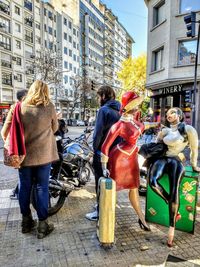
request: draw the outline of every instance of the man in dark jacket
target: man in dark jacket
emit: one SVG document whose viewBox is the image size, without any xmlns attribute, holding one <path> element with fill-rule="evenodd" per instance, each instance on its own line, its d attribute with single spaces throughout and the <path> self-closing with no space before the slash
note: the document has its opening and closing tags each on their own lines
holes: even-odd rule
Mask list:
<svg viewBox="0 0 200 267">
<path fill-rule="evenodd" d="M 93 164 L 95 176 L 95 180 L 96 192 L 97 193 L 99 177 L 103 176 L 103 174 L 100 157 L 101 153 L 101 147 L 106 137 L 108 132 L 112 125 L 116 123 L 119 120 L 120 116 L 119 112 L 120 108 L 120 104 L 119 102 L 115 100 L 115 93 L 113 89 L 109 86 L 102 86 L 98 89 L 97 94 L 98 98 L 100 106 L 101 106 L 98 112 L 98 113 L 95 126 L 93 138 L 93 147 L 94 151 Z M 90 220 L 96 221 L 98 218 L 98 202 L 95 207 L 95 211 L 94 211 L 90 213 L 86 214 L 86 218 Z M 114 145 L 118 142 L 120 141 L 117 138 L 113 144 Z"/>
</svg>

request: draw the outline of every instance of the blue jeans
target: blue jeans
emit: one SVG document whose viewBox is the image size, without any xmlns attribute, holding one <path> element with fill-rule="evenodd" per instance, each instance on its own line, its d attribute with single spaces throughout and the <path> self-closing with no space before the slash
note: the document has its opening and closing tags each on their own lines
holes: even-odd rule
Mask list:
<svg viewBox="0 0 200 267">
<path fill-rule="evenodd" d="M 43 220 L 47 219 L 48 215 L 49 188 L 48 189 L 51 164 L 46 164 L 46 165 L 30 167 L 23 167 L 19 169 L 19 203 L 21 212 L 23 216 L 27 216 L 31 213 L 30 206 L 30 200 L 32 188 L 34 185 L 36 200 L 37 214 L 39 220 Z"/>
</svg>

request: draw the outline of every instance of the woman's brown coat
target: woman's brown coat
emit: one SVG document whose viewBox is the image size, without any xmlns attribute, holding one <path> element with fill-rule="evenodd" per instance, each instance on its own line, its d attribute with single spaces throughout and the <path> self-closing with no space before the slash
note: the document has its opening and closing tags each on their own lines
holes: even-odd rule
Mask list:
<svg viewBox="0 0 200 267">
<path fill-rule="evenodd" d="M 34 166 L 41 165 L 55 161 L 59 159 L 57 151 L 57 147 L 55 138 L 54 134 L 58 128 L 58 122 L 55 109 L 52 103 L 45 107 L 41 105 L 39 106 L 29 105 L 22 102 L 21 113 L 21 117 L 24 127 L 26 153 L 25 159 L 22 164 L 22 167 L 27 166 Z"/>
<path fill-rule="evenodd" d="M 21 111 L 21 117 L 24 127 L 25 141 L 26 153 L 26 157 L 21 165 L 22 167 L 29 166 L 36 166 L 46 164 L 58 160 L 57 146 L 54 134 L 58 128 L 58 122 L 55 109 L 52 103 L 45 107 L 41 105 L 39 106 L 29 105 L 22 102 Z M 6 119 L 6 121 L 2 129 L 1 134 L 5 142 L 9 132 L 12 119 L 13 110 L 16 105 L 13 105 Z"/>
</svg>

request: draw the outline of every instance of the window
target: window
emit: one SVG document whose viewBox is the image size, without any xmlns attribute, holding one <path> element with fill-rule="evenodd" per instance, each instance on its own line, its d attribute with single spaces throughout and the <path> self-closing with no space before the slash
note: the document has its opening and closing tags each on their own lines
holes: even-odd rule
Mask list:
<svg viewBox="0 0 200 267">
<path fill-rule="evenodd" d="M 67 40 L 67 33 L 64 33 L 64 39 Z"/>
<path fill-rule="evenodd" d="M 69 34 L 69 42 L 72 43 L 72 38 Z"/>
<path fill-rule="evenodd" d="M 15 5 L 15 14 L 20 15 L 20 8 L 19 7 Z"/>
<path fill-rule="evenodd" d="M 165 20 L 165 1 L 161 0 L 163 1 L 161 1 L 154 7 L 153 8 L 153 27 L 154 27 L 159 24 Z"/>
<path fill-rule="evenodd" d="M 157 71 L 163 69 L 163 55 L 164 47 L 158 49 L 154 51 L 153 50 L 152 57 L 152 71 Z"/>
<path fill-rule="evenodd" d="M 44 7 L 44 16 L 46 16 L 46 13 L 47 11 Z"/>
<path fill-rule="evenodd" d="M 73 64 L 69 63 L 69 69 L 72 70 L 72 65 Z"/>
<path fill-rule="evenodd" d="M 22 74 L 17 74 L 17 80 L 18 82 L 22 82 Z"/>
<path fill-rule="evenodd" d="M 54 30 L 54 37 L 56 37 L 56 30 Z"/>
<path fill-rule="evenodd" d="M 69 49 L 69 56 L 72 57 L 72 51 L 73 50 Z"/>
<path fill-rule="evenodd" d="M 76 29 L 73 28 L 73 33 L 76 37 Z"/>
<path fill-rule="evenodd" d="M 73 48 L 77 49 L 76 48 L 76 42 L 73 41 Z"/>
<path fill-rule="evenodd" d="M 22 59 L 18 57 L 16 57 L 16 65 L 21 66 L 22 64 Z"/>
<path fill-rule="evenodd" d="M 48 27 L 48 30 L 49 34 L 53 35 L 52 34 L 52 27 Z"/>
<path fill-rule="evenodd" d="M 68 76 L 66 75 L 64 75 L 64 82 L 65 84 L 68 83 Z"/>
<path fill-rule="evenodd" d="M 16 41 L 16 47 L 17 49 L 21 49 L 21 42 L 17 40 Z"/>
<path fill-rule="evenodd" d="M 77 69 L 76 71 L 76 67 L 74 67 L 74 72 L 76 75 Z"/>
<path fill-rule="evenodd" d="M 64 47 L 64 54 L 68 55 L 67 54 L 67 47 Z"/>
<path fill-rule="evenodd" d="M 76 56 L 77 55 L 73 54 L 73 60 L 76 61 Z"/>
<path fill-rule="evenodd" d="M 64 18 L 64 25 L 67 25 L 67 20 L 68 19 Z"/>
<path fill-rule="evenodd" d="M 180 13 L 188 13 L 192 11 L 195 11 L 200 10 L 200 4 L 199 0 L 180 0 Z"/>
<path fill-rule="evenodd" d="M 71 30 L 72 28 L 72 24 L 69 20 L 68 25 L 68 26 Z"/>
<path fill-rule="evenodd" d="M 182 65 L 193 64 L 195 63 L 196 54 L 196 50 L 197 40 L 193 40 L 189 41 L 179 41 L 178 54 L 178 65 Z"/>
<path fill-rule="evenodd" d="M 35 27 L 40 30 L 40 24 L 36 23 L 35 22 Z"/>
<path fill-rule="evenodd" d="M 67 69 L 68 69 L 68 62 L 66 61 L 64 61 L 64 68 Z"/>
<path fill-rule="evenodd" d="M 21 25 L 17 23 L 15 23 L 15 31 L 20 33 L 21 31 Z"/>
</svg>

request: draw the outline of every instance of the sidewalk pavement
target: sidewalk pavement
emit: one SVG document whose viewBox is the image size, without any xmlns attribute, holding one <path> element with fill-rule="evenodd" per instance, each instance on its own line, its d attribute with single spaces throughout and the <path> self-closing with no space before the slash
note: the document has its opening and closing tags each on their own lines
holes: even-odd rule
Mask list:
<svg viewBox="0 0 200 267">
<path fill-rule="evenodd" d="M 116 267 L 150 266 L 200 266 L 200 210 L 197 214 L 196 226 L 194 235 L 177 231 L 175 237 L 174 247 L 169 249 L 166 245 L 167 235 L 168 228 L 155 224 L 151 224 L 151 232 L 146 232 L 141 230 L 137 222 L 138 219 L 132 208 L 128 199 L 128 193 L 126 190 L 118 193 L 116 212 L 116 230 L 115 234 L 116 238 L 114 247 L 108 251 L 101 248 L 96 237 L 96 223 L 89 221 L 85 218 L 85 214 L 95 205 L 94 185 L 93 180 L 86 187 L 78 191 L 73 191 L 67 199 L 63 208 L 55 215 L 48 219 L 55 224 L 55 230 L 48 236 L 40 241 L 36 237 L 36 229 L 28 234 L 22 234 L 20 231 L 21 218 L 19 208 L 18 201 L 9 199 L 10 189 L 0 190 L 0 267 L 9 267 L 13 266 L 18 267 L 34 266 L 47 267 L 68 266 L 72 267 L 79 266 L 83 267 L 102 266 Z M 145 198 L 141 198 L 143 211 L 145 204 Z M 166 262 L 167 259 L 173 262 Z M 35 211 L 33 216 L 36 218 Z"/>
</svg>

